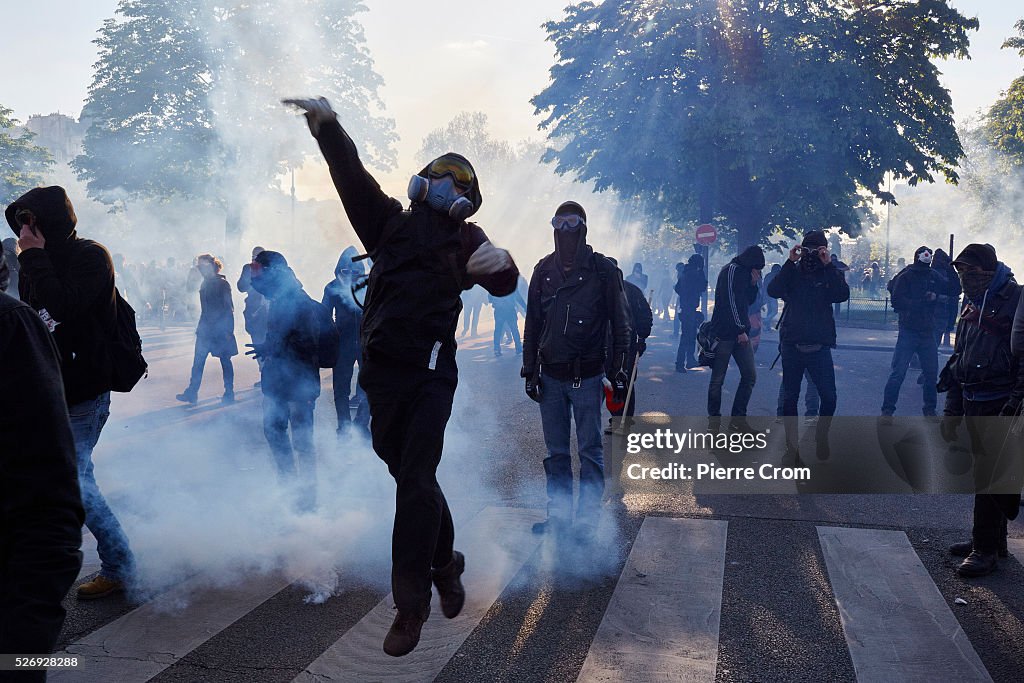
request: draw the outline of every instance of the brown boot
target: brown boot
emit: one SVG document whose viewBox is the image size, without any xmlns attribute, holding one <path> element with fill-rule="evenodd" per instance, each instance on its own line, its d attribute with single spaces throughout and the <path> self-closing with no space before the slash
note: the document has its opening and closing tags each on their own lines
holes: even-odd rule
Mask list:
<svg viewBox="0 0 1024 683">
<path fill-rule="evenodd" d="M 430 613 L 429 602 L 422 610 L 406 612 L 398 611 L 397 615 L 384 640 L 383 649 L 386 654 L 395 657 L 403 656 L 414 650 L 419 643 L 422 627 Z"/>
<path fill-rule="evenodd" d="M 465 591 L 460 578 L 465 568 L 465 557 L 460 551 L 453 551 L 453 556 L 449 564 L 442 568 L 432 570 L 432 581 L 438 591 L 442 612 L 446 618 L 454 618 L 461 612 L 465 601 Z"/>
<path fill-rule="evenodd" d="M 102 575 L 98 575 L 93 579 L 80 585 L 77 591 L 77 597 L 81 600 L 89 600 L 102 598 L 124 591 L 124 586 L 123 582 L 106 577 Z"/>
</svg>

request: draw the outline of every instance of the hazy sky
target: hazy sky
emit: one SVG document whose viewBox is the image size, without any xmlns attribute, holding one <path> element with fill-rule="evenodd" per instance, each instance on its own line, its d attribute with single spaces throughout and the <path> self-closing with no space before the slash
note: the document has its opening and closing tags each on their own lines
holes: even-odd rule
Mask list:
<svg viewBox="0 0 1024 683">
<path fill-rule="evenodd" d="M 545 86 L 554 51 L 540 26 L 545 20 L 558 17 L 569 0 L 519 0 L 514 2 L 434 0 L 430 2 L 400 2 L 396 0 L 366 0 L 367 11 L 361 15 L 372 56 L 386 84 L 383 93 L 388 115 L 395 119 L 399 136 L 400 167 L 395 176 L 404 177 L 421 162 L 414 157 L 425 134 L 464 110 L 487 112 L 496 135 L 513 140 L 539 136 L 529 99 Z M 6 27 L 0 71 L 0 103 L 11 108 L 22 122 L 31 114 L 59 111 L 77 116 L 85 98 L 97 52 L 91 41 L 104 19 L 113 16 L 117 0 L 44 0 L 35 4 L 18 0 L 0 0 Z M 1003 40 L 1013 33 L 1013 23 L 1024 16 L 1024 8 L 1006 0 L 953 0 L 956 8 L 981 20 L 981 30 L 972 35 L 972 61 L 945 63 L 943 80 L 952 93 L 958 117 L 965 118 L 988 106 L 1012 79 L 1024 73 L 1024 61 L 1014 51 L 998 49 Z M 45 23 L 44 39 L 30 28 Z"/>
</svg>

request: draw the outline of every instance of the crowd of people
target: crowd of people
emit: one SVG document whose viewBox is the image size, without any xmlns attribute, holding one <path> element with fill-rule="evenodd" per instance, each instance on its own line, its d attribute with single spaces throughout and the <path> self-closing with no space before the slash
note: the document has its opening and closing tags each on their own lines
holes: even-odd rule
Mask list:
<svg viewBox="0 0 1024 683">
<path fill-rule="evenodd" d="M 316 457 L 312 424 L 323 368 L 332 369 L 338 434 L 364 433 L 396 482 L 391 581 L 398 613 L 382 644 L 387 654 L 400 657 L 415 649 L 436 588 L 445 618 L 458 616 L 466 599 L 461 577 L 468 559 L 454 547 L 455 525 L 436 476 L 458 379 L 455 338 L 461 313 L 464 333 L 475 331 L 485 301 L 494 311 L 493 353 L 500 357 L 506 334 L 520 355 L 526 395 L 538 403 L 546 454 L 547 517 L 533 532 L 584 545 L 593 543 L 605 485 L 602 403 L 615 415 L 635 414 L 635 378 L 656 317 L 674 308 L 679 334 L 676 371 L 710 366 L 706 406 L 711 429 L 750 430 L 746 408 L 758 381 L 754 359 L 764 326 L 777 323 L 782 373 L 777 412 L 785 424 L 787 444 L 796 450 L 798 405 L 805 378 L 807 413 L 817 417 L 818 447 L 827 449 L 828 419 L 836 413 L 838 397 L 832 351 L 837 346 L 835 307 L 851 296 L 844 265 L 832 256 L 824 232 L 812 229 L 767 274 L 764 250 L 750 245 L 719 270 L 710 320 L 706 318 L 708 277 L 701 254 L 677 265 L 672 301 L 654 290 L 638 262 L 625 277 L 617 262 L 588 245 L 587 210 L 577 201 L 564 201 L 552 213 L 553 247 L 525 279 L 507 250 L 495 246 L 470 218 L 484 201 L 471 162 L 452 152 L 437 158 L 411 177 L 408 207 L 381 191 L 326 99 L 288 100 L 304 113 L 360 244 L 344 248 L 319 300 L 309 295 L 282 253 L 255 247 L 235 286 L 244 296 L 245 346 L 259 364 L 264 433 L 280 481 L 301 514 L 316 509 Z M 209 355 L 220 360 L 226 404 L 234 401 L 235 322 L 232 287 L 217 256 L 201 253 L 187 273 L 170 261 L 164 271 L 127 267 L 98 243 L 79 236 L 72 202 L 59 186 L 33 189 L 7 207 L 4 216 L 17 237 L 17 288 L 21 301 L 0 294 L 0 336 L 5 362 L 22 392 L 0 412 L 12 448 L 4 453 L 0 652 L 50 652 L 64 616 L 61 600 L 78 574 L 82 523 L 96 536 L 102 569 L 77 589 L 78 599 L 96 599 L 131 589 L 136 567 L 129 540 L 96 483 L 92 454 L 109 415 L 111 390 L 122 390 L 110 342 L 127 324 L 118 289 L 148 312 L 155 301 L 165 308 L 171 271 L 197 292 L 195 351 L 189 383 L 177 399 L 195 405 Z M 1020 287 L 990 245 L 971 244 L 954 259 L 925 247 L 888 283 L 900 330 L 879 414 L 891 420 L 911 358 L 920 361 L 925 415 L 941 421 L 942 437 L 953 440 L 964 417 L 1018 415 L 1024 395 L 1024 315 Z M 1006 521 L 1017 515 L 1020 496 L 979 493 L 975 498 L 973 538 L 949 550 L 965 558 L 958 571 L 968 577 L 989 573 L 1006 552 Z M 733 360 L 741 373 L 727 424 L 721 421 L 722 388 Z M 959 311 L 954 352 L 941 374 L 938 370 L 938 343 Z M 575 499 L 570 443 L 575 429 L 580 465 Z M 967 419 L 971 439 L 978 440 L 977 425 Z M 947 394 L 939 418 L 937 391 Z M 520 340 L 518 312 L 526 317 Z"/>
</svg>

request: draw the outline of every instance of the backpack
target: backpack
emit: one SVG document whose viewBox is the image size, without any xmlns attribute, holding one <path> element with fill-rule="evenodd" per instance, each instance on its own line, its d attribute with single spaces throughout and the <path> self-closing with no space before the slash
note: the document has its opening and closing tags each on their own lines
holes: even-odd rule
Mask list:
<svg viewBox="0 0 1024 683">
<path fill-rule="evenodd" d="M 108 347 L 111 371 L 111 387 L 113 391 L 125 393 L 130 392 L 142 377 L 148 374 L 148 364 L 142 354 L 142 342 L 137 328 L 135 311 L 115 287 L 115 312 L 114 331 Z"/>
<path fill-rule="evenodd" d="M 310 303 L 313 305 L 318 324 L 317 358 L 319 368 L 333 368 L 337 364 L 340 353 L 340 339 L 338 331 L 329 309 L 320 302 L 310 299 Z"/>
<path fill-rule="evenodd" d="M 697 359 L 700 366 L 709 367 L 714 363 L 717 345 L 719 341 L 713 334 L 712 325 L 710 319 L 700 324 L 697 333 L 698 356 Z"/>
</svg>

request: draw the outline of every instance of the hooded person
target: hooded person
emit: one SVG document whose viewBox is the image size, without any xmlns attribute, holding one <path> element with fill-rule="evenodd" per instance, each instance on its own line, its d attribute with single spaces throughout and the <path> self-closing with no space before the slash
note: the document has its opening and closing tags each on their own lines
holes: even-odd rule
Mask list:
<svg viewBox="0 0 1024 683">
<path fill-rule="evenodd" d="M 698 310 L 701 304 L 702 297 L 707 290 L 708 282 L 704 267 L 704 258 L 698 254 L 692 254 L 685 265 L 677 265 L 678 278 L 674 289 L 678 296 L 676 320 L 680 322 L 680 340 L 675 363 L 676 372 L 683 373 L 698 366 L 695 354 L 697 331 L 704 318 Z"/>
<path fill-rule="evenodd" d="M 302 512 L 312 511 L 316 505 L 316 459 L 313 435 L 315 402 L 320 393 L 320 372 L 321 316 L 327 315 L 320 304 L 309 297 L 282 254 L 272 251 L 262 251 L 251 262 L 251 285 L 268 300 L 267 331 L 264 342 L 251 344 L 252 350 L 246 353 L 261 361 L 261 387 L 263 394 L 263 427 L 281 483 L 294 489 L 296 509 Z M 338 342 L 335 334 L 330 343 L 336 346 Z"/>
<path fill-rule="evenodd" d="M 559 205 L 552 220 L 555 249 L 536 264 L 529 285 L 524 337 L 523 375 L 527 396 L 539 403 L 547 456 L 544 460 L 548 495 L 547 520 L 534 526 L 535 533 L 553 532 L 558 540 L 566 537 L 573 520 L 573 479 L 570 449 L 571 421 L 575 421 L 580 466 L 579 497 L 576 515 L 576 535 L 584 542 L 590 541 L 595 533 L 604 487 L 604 472 L 601 405 L 606 372 L 613 386 L 615 403 L 624 403 L 627 391 L 627 355 L 631 336 L 628 308 L 620 271 L 614 264 L 587 244 L 587 215 L 581 204 L 569 201 Z M 610 325 L 610 349 L 605 336 Z M 606 371 L 607 354 L 612 356 Z"/>
<path fill-rule="evenodd" d="M 830 418 L 835 414 L 837 399 L 834 364 L 831 351 L 836 345 L 836 329 L 833 306 L 849 299 L 850 289 L 843 274 L 832 261 L 828 252 L 828 241 L 823 231 L 813 230 L 805 234 L 801 244 L 793 247 L 785 264 L 767 287 L 767 295 L 784 300 L 785 306 L 779 324 L 780 355 L 783 366 L 783 413 L 788 451 L 797 452 L 798 430 L 796 422 L 797 409 L 803 378 L 808 375 L 820 395 L 819 418 L 816 429 L 816 441 L 821 457 L 827 457 Z"/>
<path fill-rule="evenodd" d="M 937 405 L 936 383 L 938 359 L 938 351 L 934 329 L 937 303 L 945 283 L 932 269 L 933 251 L 925 245 L 915 251 L 913 263 L 896 274 L 887 286 L 891 295 L 892 305 L 898 316 L 898 335 L 892 359 L 890 374 L 884 389 L 881 413 L 884 418 L 893 416 L 900 391 L 912 358 L 916 356 L 920 363 L 923 393 L 923 415 L 935 417 Z"/>
<path fill-rule="evenodd" d="M 638 262 L 634 264 L 631 274 L 624 279 L 637 287 L 640 291 L 644 293 L 645 299 L 647 295 L 646 293 L 649 280 L 648 276 L 644 273 L 642 264 Z"/>
<path fill-rule="evenodd" d="M 993 448 L 993 433 L 1006 432 L 999 421 L 984 418 L 1019 415 L 1024 394 L 1024 355 L 1014 352 L 1012 337 L 1022 291 L 1009 268 L 997 258 L 996 252 L 989 244 L 969 244 L 953 261 L 963 288 L 965 303 L 957 326 L 954 350 L 943 372 L 942 388 L 947 390 L 941 433 L 946 442 L 956 442 L 958 427 L 965 418 L 974 462 L 974 474 L 978 492 L 988 487 L 999 456 L 999 448 Z M 971 540 L 954 544 L 948 549 L 952 555 L 966 557 L 956 570 L 963 577 L 980 577 L 997 569 L 998 557 L 1007 557 L 1007 520 L 1015 518 L 1019 509 L 1019 486 L 1014 494 L 975 493 Z M 1017 448 L 1012 448 L 1011 457 L 1020 458 Z"/>
<path fill-rule="evenodd" d="M 713 432 L 720 426 L 722 389 L 729 365 L 730 359 L 734 358 L 740 373 L 740 381 L 734 397 L 731 413 L 731 427 L 735 430 L 749 430 L 746 420 L 747 408 L 756 380 L 756 368 L 751 340 L 752 326 L 749 311 L 758 299 L 759 293 L 760 274 L 765 264 L 764 250 L 757 246 L 750 246 L 734 258 L 720 271 L 716 285 L 715 306 L 711 320 L 711 335 L 718 340 L 708 388 L 707 408 Z"/>
<path fill-rule="evenodd" d="M 355 395 L 358 404 L 354 421 L 352 416 L 350 394 L 355 366 L 360 356 L 359 332 L 362 319 L 362 308 L 356 297 L 355 289 L 364 283 L 365 269 L 362 262 L 353 260 L 360 255 L 354 245 L 345 248 L 340 256 L 334 271 L 335 277 L 324 288 L 322 302 L 330 311 L 339 335 L 339 347 L 338 362 L 333 369 L 333 390 L 339 437 L 353 424 L 368 432 L 369 412 L 365 394 L 357 384 Z"/>
<path fill-rule="evenodd" d="M 417 646 L 422 626 L 430 612 L 431 583 L 438 591 L 443 614 L 450 619 L 460 614 L 466 595 L 460 579 L 466 559 L 454 549 L 454 527 L 449 509 L 436 477 L 447 422 L 450 416 L 458 378 L 455 334 L 461 307 L 460 293 L 478 284 L 496 297 L 514 292 L 519 271 L 507 251 L 494 246 L 480 227 L 466 220 L 483 204 L 479 181 L 469 161 L 454 152 L 439 156 L 411 178 L 407 192 L 412 205 L 404 211 L 401 202 L 386 195 L 361 162 L 355 146 L 325 98 L 285 101 L 304 111 L 311 132 L 318 142 L 351 225 L 374 262 L 369 275 L 361 333 L 362 363 L 358 379 L 368 398 L 371 417 L 370 428 L 374 449 L 396 481 L 396 509 L 392 543 L 392 589 L 398 613 L 384 640 L 384 653 L 402 657 Z"/>
<path fill-rule="evenodd" d="M 962 293 L 961 285 L 950 255 L 940 248 L 934 251 L 932 263 L 932 270 L 942 283 L 935 309 L 935 323 L 934 327 L 937 346 L 941 345 L 944 337 L 947 346 L 949 342 L 948 335 L 954 330 L 959 309 L 960 297 Z"/>
<path fill-rule="evenodd" d="M 86 525 L 96 538 L 101 564 L 100 572 L 95 578 L 79 586 L 77 593 L 80 599 L 100 598 L 124 591 L 134 579 L 134 558 L 122 527 L 100 491 L 93 472 L 92 454 L 109 414 L 113 372 L 108 340 L 114 335 L 117 307 L 112 260 L 106 248 L 94 241 L 80 238 L 77 233 L 77 217 L 65 190 L 57 185 L 32 189 L 5 209 L 6 221 L 19 238 L 20 298 L 37 312 L 52 334 L 59 354 L 64 392 L 70 418 Z"/>
</svg>

